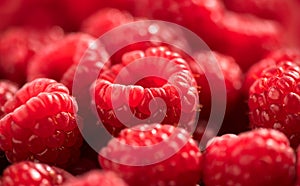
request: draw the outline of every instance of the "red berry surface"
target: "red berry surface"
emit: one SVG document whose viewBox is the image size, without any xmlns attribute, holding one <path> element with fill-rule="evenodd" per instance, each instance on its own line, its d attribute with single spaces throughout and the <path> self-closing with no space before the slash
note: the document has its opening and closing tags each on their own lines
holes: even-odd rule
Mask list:
<svg viewBox="0 0 300 186">
<path fill-rule="evenodd" d="M 195 121 L 196 111 L 198 103 L 198 93 L 196 88 L 196 84 L 188 65 L 184 59 L 177 53 L 165 47 L 153 47 L 143 51 L 135 51 L 129 52 L 123 55 L 121 63 L 113 65 L 110 69 L 101 73 L 92 90 L 92 94 L 94 94 L 96 107 L 100 118 L 105 127 L 115 136 L 121 129 L 138 124 L 143 122 L 150 123 L 162 121 L 166 124 L 176 125 L 180 122 L 185 122 L 181 125 L 191 131 Z M 156 97 L 160 98 L 160 101 L 155 100 Z M 144 73 L 147 68 L 147 74 Z"/>
<path fill-rule="evenodd" d="M 4 108 L 5 103 L 10 100 L 14 98 L 13 97 L 17 91 L 18 90 L 18 86 L 14 83 L 7 80 L 0 80 L 0 119 L 3 116 L 4 112 L 3 110 Z"/>
<path fill-rule="evenodd" d="M 84 32 L 98 38 L 99 37 L 103 34 L 112 29 L 123 24 L 125 24 L 133 21 L 133 17 L 127 12 L 116 9 L 111 8 L 107 8 L 105 9 L 101 9 L 93 14 L 85 20 L 83 22 L 81 28 L 82 32 Z"/>
<path fill-rule="evenodd" d="M 89 172 L 75 179 L 69 181 L 62 185 L 65 186 L 128 186 L 117 174 L 111 171 L 106 171 L 94 170 Z"/>
<path fill-rule="evenodd" d="M 195 141 L 191 139 L 189 134 L 183 129 L 169 125 L 151 124 L 152 125 L 142 124 L 132 128 L 124 129 L 117 138 L 112 139 L 107 146 L 102 149 L 100 153 L 99 160 L 102 167 L 107 170 L 112 170 L 116 172 L 131 186 L 138 186 L 143 185 L 147 186 L 154 185 L 180 185 L 193 186 L 197 184 L 201 176 L 201 153 Z M 156 160 L 165 159 L 162 161 L 156 161 Z"/>
<path fill-rule="evenodd" d="M 59 186 L 66 182 L 67 180 L 72 179 L 73 179 L 73 176 L 65 171 L 61 169 L 56 167 L 52 167 L 46 164 L 38 163 L 27 161 L 21 161 L 23 162 L 16 163 L 6 168 L 4 172 L 3 171 L 2 181 L 2 185 L 5 186 L 29 185 L 48 185 Z"/>
<path fill-rule="evenodd" d="M 42 30 L 38 30 L 33 28 L 19 27 L 14 27 L 8 29 L 4 31 L 0 34 L 0 67 L 1 77 L 15 82 L 22 85 L 26 82 L 26 69 L 30 60 L 34 54 L 38 53 L 44 47 L 59 40 L 63 37 L 63 31 L 60 27 L 55 27 L 51 29 Z"/>
<path fill-rule="evenodd" d="M 254 82 L 250 88 L 248 104 L 250 112 L 250 120 L 252 128 L 256 128 L 260 127 L 267 128 L 273 128 L 281 131 L 286 134 L 290 141 L 292 146 L 295 148 L 300 144 L 300 129 L 298 123 L 300 119 L 299 112 L 300 98 L 299 94 L 300 76 L 300 67 L 296 64 L 290 61 L 283 61 L 275 66 L 265 69 L 262 76 Z"/>
<path fill-rule="evenodd" d="M 50 78 L 55 80 L 60 81 L 64 74 L 68 69 L 70 67 L 74 64 L 78 64 L 81 58 L 91 43 L 92 44 L 94 42 L 94 38 L 88 34 L 78 33 L 74 33 L 66 36 L 63 39 L 44 48 L 37 54 L 33 58 L 30 62 L 28 66 L 27 73 L 27 80 L 31 81 L 37 78 Z"/>
<path fill-rule="evenodd" d="M 32 160 L 44 163 L 65 167 L 77 160 L 80 154 L 80 147 L 82 143 L 82 138 L 76 120 L 76 103 L 73 97 L 70 96 L 67 88 L 63 85 L 53 80 L 44 78 L 40 78 L 24 85 L 15 95 L 11 100 L 7 101 L 4 107 L 5 116 L 0 121 L 0 148 L 5 152 L 7 157 L 10 162 L 16 162 L 24 160 Z"/>
<path fill-rule="evenodd" d="M 223 136 L 212 139 L 205 151 L 203 155 L 203 179 L 206 186 L 226 185 L 259 186 L 270 186 L 293 185 L 295 178 L 295 164 L 296 160 L 293 149 L 289 146 L 289 142 L 285 135 L 273 129 L 260 129 L 240 134 L 239 136 L 227 134 Z"/>
</svg>

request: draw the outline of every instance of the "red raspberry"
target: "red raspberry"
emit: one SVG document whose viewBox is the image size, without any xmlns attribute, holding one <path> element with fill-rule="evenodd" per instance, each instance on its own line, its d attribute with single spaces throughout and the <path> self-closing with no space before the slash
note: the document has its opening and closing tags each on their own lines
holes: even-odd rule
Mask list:
<svg viewBox="0 0 300 186">
<path fill-rule="evenodd" d="M 158 185 L 177 185 L 194 186 L 198 183 L 201 176 L 201 153 L 195 141 L 191 139 L 189 134 L 183 128 L 176 128 L 170 125 L 150 124 L 152 125 L 142 124 L 132 128 L 124 129 L 117 138 L 112 139 L 100 152 L 99 160 L 101 165 L 104 169 L 116 171 L 130 186 L 138 186 L 143 185 L 147 186 Z"/>
<path fill-rule="evenodd" d="M 246 96 L 248 96 L 249 90 L 251 86 L 254 82 L 256 80 L 264 75 L 264 70 L 269 67 L 274 66 L 275 66 L 283 61 L 292 61 L 297 64 L 300 65 L 300 53 L 297 49 L 289 48 L 284 48 L 282 49 L 276 50 L 270 53 L 260 61 L 251 66 L 246 75 L 245 81 L 243 87 L 243 91 Z"/>
<path fill-rule="evenodd" d="M 133 17 L 128 13 L 117 9 L 109 8 L 105 8 L 107 9 L 101 9 L 93 14 L 85 20 L 82 22 L 81 31 L 90 34 L 95 37 L 99 37 L 106 32 L 116 27 L 133 21 Z"/>
<path fill-rule="evenodd" d="M 57 186 L 61 185 L 70 179 L 73 179 L 73 176 L 61 169 L 44 164 L 27 161 L 23 161 L 12 165 L 5 169 L 5 170 L 2 177 L 2 185 L 5 186 L 28 185 L 50 185 Z"/>
<path fill-rule="evenodd" d="M 208 119 L 211 107 L 211 96 L 210 85 L 208 81 L 207 76 L 211 76 L 211 79 L 218 79 L 220 74 L 215 74 L 214 68 L 219 68 L 223 76 L 226 89 L 226 95 L 227 112 L 230 113 L 236 104 L 239 99 L 241 86 L 242 86 L 243 76 L 242 72 L 239 66 L 236 62 L 232 57 L 221 54 L 217 52 L 203 52 L 193 55 L 193 58 L 196 60 L 189 61 L 189 65 L 194 75 L 194 77 L 200 90 L 199 97 L 200 104 L 202 105 L 201 113 L 202 117 Z M 215 96 L 218 98 L 220 96 Z"/>
<path fill-rule="evenodd" d="M 92 90 L 95 97 L 95 102 L 100 119 L 106 128 L 115 136 L 119 131 L 127 126 L 131 126 L 145 122 L 150 123 L 163 121 L 166 124 L 177 125 L 179 121 L 183 126 L 190 130 L 195 121 L 196 107 L 198 103 L 198 95 L 196 87 L 196 83 L 185 60 L 177 53 L 172 51 L 165 47 L 153 47 L 143 51 L 135 51 L 129 52 L 123 55 L 121 64 L 115 64 L 108 70 L 101 73 Z M 155 97 L 162 99 L 161 101 L 154 100 Z"/>
<path fill-rule="evenodd" d="M 289 145 L 288 139 L 281 133 L 275 130 L 267 129 L 260 129 L 244 133 L 243 133 L 238 136 L 228 134 L 223 136 L 214 138 L 209 144 L 203 155 L 203 179 L 206 186 L 225 185 L 260 186 L 272 186 L 279 185 L 292 186 L 295 178 L 295 163 L 296 161 L 293 149 Z"/>
<path fill-rule="evenodd" d="M 15 27 L 16 28 L 11 28 L 1 33 L 0 40 L 0 70 L 2 78 L 8 79 L 12 81 L 16 82 L 21 85 L 25 83 L 26 77 L 26 69 L 29 62 L 33 55 L 37 53 L 45 46 L 56 41 L 57 41 L 63 37 L 63 32 L 60 28 L 56 27 L 49 30 L 36 30 L 31 28 Z"/>
<path fill-rule="evenodd" d="M 18 89 L 17 85 L 9 81 L 5 80 L 0 80 L 0 119 L 4 113 L 3 110 L 5 108 L 3 108 L 6 102 L 12 99 L 15 94 L 16 93 Z"/>
<path fill-rule="evenodd" d="M 296 148 L 300 143 L 300 128 L 298 124 L 300 120 L 300 95 L 300 67 L 294 63 L 289 61 L 283 61 L 275 66 L 267 68 L 262 72 L 262 76 L 254 82 L 250 88 L 248 104 L 250 112 L 250 120 L 252 128 L 260 127 L 277 129 L 286 134 L 290 141 L 292 147 Z"/>
<path fill-rule="evenodd" d="M 56 166 L 65 167 L 77 160 L 80 154 L 79 149 L 82 142 L 82 138 L 76 122 L 76 103 L 73 97 L 70 96 L 67 88 L 61 84 L 49 79 L 41 78 L 26 84 L 15 94 L 14 98 L 6 102 L 4 106 L 4 110 L 6 114 L 0 121 L 0 148 L 5 152 L 7 157 L 10 162 L 16 162 L 24 160 L 32 160 L 44 163 L 58 165 Z"/>
<path fill-rule="evenodd" d="M 166 0 L 155 3 L 151 1 L 143 1 L 143 3 L 139 3 L 140 6 L 137 10 L 137 15 L 142 16 L 147 16 L 156 19 L 160 19 L 177 23 L 182 25 L 193 31 L 207 43 L 209 47 L 216 51 L 229 55 L 235 58 L 237 62 L 244 71 L 253 63 L 259 60 L 267 53 L 280 45 L 281 29 L 275 22 L 247 15 L 240 14 L 228 11 L 224 7 L 220 0 L 204 0 L 200 1 L 186 0 Z M 141 7 L 147 7 L 146 11 Z"/>
<path fill-rule="evenodd" d="M 95 170 L 93 171 L 91 171 L 82 176 L 78 177 L 75 179 L 69 181 L 62 185 L 65 186 L 127 186 L 127 184 L 119 177 L 113 172 L 109 171 L 105 171 Z"/>
<path fill-rule="evenodd" d="M 27 80 L 30 81 L 34 80 L 36 78 L 42 78 L 44 77 L 54 79 L 60 81 L 63 76 L 63 74 L 67 71 L 70 66 L 74 64 L 78 64 L 81 58 L 88 47 L 94 42 L 94 38 L 89 35 L 80 33 L 75 33 L 77 34 L 72 34 L 68 35 L 61 41 L 48 46 L 35 55 L 32 60 L 31 60 L 27 70 Z"/>
</svg>

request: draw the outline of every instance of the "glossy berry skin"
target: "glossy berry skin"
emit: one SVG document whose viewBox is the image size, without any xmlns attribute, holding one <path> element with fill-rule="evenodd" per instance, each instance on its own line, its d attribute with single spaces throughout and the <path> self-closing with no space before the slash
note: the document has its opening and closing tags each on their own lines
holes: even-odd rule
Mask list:
<svg viewBox="0 0 300 186">
<path fill-rule="evenodd" d="M 62 185 L 63 186 L 128 186 L 117 174 L 111 171 L 107 171 L 93 170 L 94 171 L 90 171 L 85 174 L 81 176 L 79 176 L 74 179 L 69 181 Z"/>
<path fill-rule="evenodd" d="M 70 179 L 73 179 L 73 176 L 65 171 L 61 169 L 56 167 L 52 167 L 46 164 L 32 162 L 30 161 L 21 161 L 23 162 L 16 163 L 6 168 L 2 176 L 2 185 L 5 186 L 10 186 L 33 185 L 50 185 L 57 186 L 61 185 L 65 182 Z"/>
<path fill-rule="evenodd" d="M 78 64 L 81 58 L 91 43 L 92 44 L 94 42 L 94 38 L 88 34 L 78 33 L 73 33 L 66 36 L 58 42 L 52 44 L 44 48 L 37 54 L 33 57 L 28 66 L 27 71 L 27 80 L 31 81 L 37 78 L 50 78 L 60 82 L 65 72 L 74 64 Z"/>
<path fill-rule="evenodd" d="M 7 80 L 0 80 L 0 118 L 2 117 L 4 113 L 3 109 L 6 102 L 13 98 L 13 97 L 17 91 L 18 90 L 18 86 L 14 83 Z"/>
<path fill-rule="evenodd" d="M 30 60 L 37 53 L 43 48 L 48 45 L 57 41 L 63 38 L 64 34 L 62 29 L 58 27 L 54 27 L 51 29 L 46 29 L 40 30 L 32 28 L 22 27 L 13 27 L 3 31 L 0 35 L 0 67 L 1 77 L 9 80 L 15 82 L 21 86 L 26 82 L 26 76 L 27 78 L 26 70 Z"/>
<path fill-rule="evenodd" d="M 289 146 L 289 142 L 285 135 L 278 131 L 273 129 L 259 129 L 237 135 L 227 134 L 220 137 L 213 138 L 209 143 L 203 155 L 203 179 L 206 186 L 228 185 L 257 186 L 282 186 L 280 185 L 293 186 L 295 179 L 295 164 L 296 160 L 293 149 Z"/>
<path fill-rule="evenodd" d="M 181 126 L 185 128 L 189 131 L 193 129 L 197 110 L 198 100 L 198 93 L 196 88 L 196 84 L 188 65 L 184 59 L 177 53 L 172 51 L 166 47 L 151 47 L 143 51 L 139 50 L 125 53 L 122 58 L 122 62 L 114 65 L 109 69 L 100 74 L 92 89 L 92 95 L 95 100 L 95 105 L 101 121 L 111 134 L 116 135 L 124 128 L 145 122 L 148 123 L 163 121 L 163 123 L 177 126 L 179 121 L 181 121 Z M 154 100 L 157 96 L 161 101 Z M 143 73 L 146 68 L 147 74 Z"/>
<path fill-rule="evenodd" d="M 53 80 L 44 78 L 40 78 L 26 84 L 15 94 L 14 98 L 5 103 L 4 109 L 5 115 L 0 121 L 0 147 L 6 154 L 6 156 L 10 162 L 18 162 L 24 160 L 29 160 L 65 167 L 77 160 L 80 154 L 80 147 L 82 143 L 82 138 L 76 120 L 76 103 L 73 97 L 70 96 L 67 88 L 63 85 Z"/>
<path fill-rule="evenodd" d="M 198 183 L 201 176 L 201 153 L 195 141 L 191 139 L 189 134 L 183 129 L 169 125 L 151 124 L 149 125 L 143 124 L 130 128 L 124 129 L 117 138 L 112 139 L 100 152 L 99 160 L 101 167 L 107 170 L 112 170 L 120 175 L 130 186 L 138 186 L 143 185 L 147 186 L 158 185 L 179 185 L 194 186 Z"/>
<path fill-rule="evenodd" d="M 263 76 L 255 81 L 251 87 L 250 86 L 248 104 L 250 112 L 249 116 L 252 128 L 273 128 L 282 131 L 289 139 L 292 147 L 296 148 L 300 143 L 300 128 L 298 124 L 300 120 L 299 111 L 300 113 L 300 91 L 299 87 L 300 83 L 300 67 L 296 64 L 290 61 L 282 61 L 282 62 L 273 67 L 267 68 L 262 72 Z"/>
</svg>

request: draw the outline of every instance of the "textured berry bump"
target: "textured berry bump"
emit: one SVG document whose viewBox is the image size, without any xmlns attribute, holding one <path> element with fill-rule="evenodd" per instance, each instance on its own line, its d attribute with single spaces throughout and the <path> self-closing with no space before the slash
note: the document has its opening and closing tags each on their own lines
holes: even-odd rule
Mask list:
<svg viewBox="0 0 300 186">
<path fill-rule="evenodd" d="M 23 162 L 16 163 L 6 168 L 4 172 L 3 171 L 2 182 L 2 186 L 15 186 L 30 185 L 35 186 L 40 185 L 48 185 L 57 186 L 61 185 L 65 182 L 70 179 L 73 179 L 73 176 L 65 171 L 61 169 L 54 167 L 52 167 L 46 164 L 36 163 L 28 161 L 21 161 Z"/>
<path fill-rule="evenodd" d="M 240 185 L 241 186 L 291 186 L 294 184 L 296 171 L 295 168 L 296 158 L 293 149 L 289 146 L 289 142 L 285 135 L 278 131 L 273 129 L 258 129 L 248 132 L 242 133 L 238 136 L 229 134 L 214 138 L 209 142 L 206 150 L 203 155 L 203 179 L 206 186 Z"/>
<path fill-rule="evenodd" d="M 151 125 L 144 124 L 122 130 L 119 136 L 111 140 L 100 152 L 99 161 L 102 167 L 102 168 L 116 172 L 131 186 L 139 186 L 143 185 L 147 186 L 162 185 L 194 186 L 199 182 L 201 175 L 201 161 L 202 155 L 196 143 L 184 129 L 175 127 L 170 125 L 152 124 Z"/>
<path fill-rule="evenodd" d="M 273 128 L 282 131 L 289 139 L 292 147 L 296 148 L 300 143 L 300 128 L 299 124 L 300 118 L 300 67 L 291 61 L 282 61 L 276 65 L 265 69 L 262 73 L 263 75 L 252 84 L 249 91 L 249 97 L 248 104 L 250 112 L 250 120 L 252 128 L 257 128 L 261 127 L 266 128 Z"/>
<path fill-rule="evenodd" d="M 0 121 L 0 148 L 5 152 L 7 157 L 10 162 L 16 162 L 24 160 L 32 160 L 36 161 L 64 167 L 79 157 L 80 147 L 82 143 L 82 139 L 76 120 L 76 102 L 69 94 L 68 89 L 63 85 L 53 80 L 44 78 L 40 78 L 26 84 L 15 94 L 14 98 L 8 101 L 4 106 L 4 110 L 7 114 Z"/>
<path fill-rule="evenodd" d="M 92 171 L 90 171 L 83 175 L 69 181 L 62 185 L 65 186 L 129 186 L 115 173 L 110 171 L 106 171 L 94 170 Z"/>
</svg>

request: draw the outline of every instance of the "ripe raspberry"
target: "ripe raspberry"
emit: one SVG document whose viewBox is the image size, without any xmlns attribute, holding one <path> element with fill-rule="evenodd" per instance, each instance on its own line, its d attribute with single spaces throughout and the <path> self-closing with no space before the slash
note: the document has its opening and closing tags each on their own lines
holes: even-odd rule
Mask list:
<svg viewBox="0 0 300 186">
<path fill-rule="evenodd" d="M 198 103 L 198 95 L 195 81 L 185 60 L 177 53 L 172 51 L 165 47 L 153 47 L 143 51 L 132 51 L 123 55 L 121 63 L 113 65 L 110 69 L 101 73 L 92 90 L 98 114 L 102 122 L 111 134 L 116 135 L 119 131 L 127 126 L 131 126 L 145 122 L 145 123 L 162 122 L 166 124 L 176 125 L 180 122 L 187 130 L 191 130 L 195 121 L 196 107 Z M 156 97 L 162 100 L 155 100 Z"/>
<path fill-rule="evenodd" d="M 31 81 L 37 78 L 50 78 L 55 80 L 60 81 L 63 76 L 63 74 L 67 71 L 70 66 L 74 64 L 78 64 L 81 58 L 86 50 L 93 41 L 94 43 L 94 38 L 89 35 L 80 33 L 70 34 L 66 36 L 60 42 L 54 43 L 39 51 L 39 53 L 35 55 L 28 65 L 27 74 L 27 81 Z"/>
<path fill-rule="evenodd" d="M 276 66 L 278 64 L 283 61 L 292 61 L 297 64 L 300 65 L 300 53 L 297 49 L 289 48 L 285 48 L 277 50 L 276 50 L 268 54 L 268 55 L 258 62 L 251 66 L 246 75 L 245 80 L 243 85 L 243 89 L 244 95 L 248 96 L 249 90 L 251 86 L 254 82 L 255 81 L 264 75 L 264 73 L 263 73 L 265 69 L 272 66 Z"/>
<path fill-rule="evenodd" d="M 270 129 L 259 129 L 252 131 L 243 133 L 238 136 L 228 134 L 223 136 L 214 138 L 209 144 L 203 155 L 203 179 L 206 186 L 224 185 L 261 186 L 279 186 L 283 185 L 288 186 L 292 186 L 295 178 L 295 161 L 296 161 L 293 149 L 289 145 L 289 141 L 283 134 L 278 131 Z"/>
<path fill-rule="evenodd" d="M 211 108 L 211 96 L 210 86 L 206 76 L 212 76 L 211 79 L 218 79 L 220 74 L 215 74 L 213 69 L 220 68 L 220 71 L 223 73 L 224 81 L 226 88 L 226 92 L 227 114 L 234 109 L 234 107 L 239 99 L 241 86 L 242 86 L 243 76 L 242 72 L 239 66 L 232 57 L 221 54 L 217 52 L 204 52 L 193 55 L 194 60 L 189 61 L 188 63 L 190 67 L 198 86 L 200 90 L 199 99 L 200 103 L 202 106 L 201 112 L 202 118 L 208 119 Z M 218 98 L 220 96 L 215 96 Z"/>
<path fill-rule="evenodd" d="M 263 57 L 268 52 L 280 46 L 281 31 L 281 27 L 274 22 L 269 20 L 262 19 L 252 16 L 237 13 L 226 10 L 220 0 L 204 0 L 200 1 L 186 0 L 165 0 L 154 3 L 151 1 L 143 1 L 143 3 L 139 3 L 140 6 L 137 10 L 137 15 L 142 16 L 147 16 L 151 18 L 169 21 L 177 23 L 186 27 L 194 32 L 206 42 L 211 49 L 228 55 L 234 57 L 243 70 L 247 70 L 249 66 Z M 141 7 L 147 7 L 147 10 L 143 9 Z"/>
<path fill-rule="evenodd" d="M 273 128 L 282 131 L 289 139 L 292 147 L 296 148 L 300 143 L 300 128 L 298 124 L 300 120 L 300 95 L 300 91 L 299 87 L 300 83 L 300 67 L 296 64 L 290 61 L 283 61 L 275 66 L 267 68 L 261 73 L 264 75 L 255 81 L 250 88 L 248 104 L 250 112 L 250 120 L 252 129 L 260 127 L 267 128 Z"/>
<path fill-rule="evenodd" d="M 63 186 L 107 186 L 127 186 L 127 184 L 119 177 L 113 172 L 109 171 L 105 171 L 95 170 L 93 171 L 91 171 L 82 176 L 78 177 L 63 184 Z"/>
<path fill-rule="evenodd" d="M 150 124 L 152 125 L 143 124 L 134 127 L 122 130 L 119 136 L 113 139 L 100 152 L 99 161 L 103 169 L 112 170 L 119 174 L 130 186 L 138 186 L 143 185 L 147 186 L 158 185 L 177 185 L 194 186 L 198 183 L 201 176 L 201 153 L 195 141 L 191 139 L 189 134 L 183 128 L 176 128 L 170 125 Z"/>
<path fill-rule="evenodd" d="M 17 91 L 18 89 L 17 85 L 9 81 L 5 80 L 0 80 L 0 119 L 3 116 L 4 112 L 3 113 L 4 106 L 7 101 L 12 99 L 14 95 Z"/>
<path fill-rule="evenodd" d="M 116 27 L 133 21 L 133 17 L 128 13 L 117 9 L 109 8 L 105 8 L 107 9 L 101 9 L 93 14 L 85 20 L 83 22 L 81 28 L 82 32 L 87 33 L 93 36 L 98 38 L 99 37 L 106 32 Z"/>
<path fill-rule="evenodd" d="M 25 82 L 26 78 L 26 69 L 29 62 L 33 55 L 37 53 L 45 46 L 49 44 L 57 41 L 63 37 L 63 32 L 60 28 L 56 27 L 49 30 L 36 30 L 31 28 L 19 27 L 14 27 L 16 28 L 11 28 L 1 33 L 0 40 L 0 70 L 2 78 L 4 78 L 15 82 L 22 86 Z"/>
<path fill-rule="evenodd" d="M 39 162 L 56 165 L 61 167 L 65 167 L 77 160 L 80 154 L 79 150 L 82 142 L 82 138 L 76 122 L 76 101 L 70 96 L 67 88 L 61 84 L 49 79 L 41 78 L 26 84 L 15 94 L 14 98 L 6 102 L 4 106 L 4 112 L 7 113 L 0 121 L 0 148 L 5 152 L 7 157 L 10 162 L 16 162 L 24 160 L 33 160 Z"/>
<path fill-rule="evenodd" d="M 12 165 L 5 169 L 2 179 L 2 185 L 5 186 L 28 185 L 50 185 L 57 186 L 61 185 L 70 179 L 73 179 L 73 176 L 61 169 L 44 164 L 27 161 L 23 161 Z"/>
</svg>

